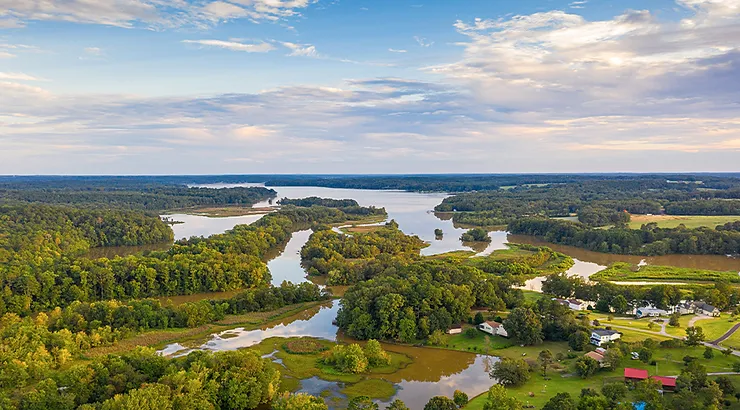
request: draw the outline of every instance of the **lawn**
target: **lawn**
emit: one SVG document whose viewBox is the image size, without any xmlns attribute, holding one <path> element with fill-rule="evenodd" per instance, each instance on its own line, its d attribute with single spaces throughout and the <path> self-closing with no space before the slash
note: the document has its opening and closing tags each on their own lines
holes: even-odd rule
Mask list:
<svg viewBox="0 0 740 410">
<path fill-rule="evenodd" d="M 607 268 L 596 273 L 590 277 L 591 280 L 622 281 L 674 281 L 715 282 L 721 280 L 734 283 L 740 282 L 740 277 L 736 271 L 718 271 L 699 269 L 649 265 L 640 267 L 638 271 L 632 264 L 620 262 L 614 264 Z"/>
<path fill-rule="evenodd" d="M 690 321 L 695 315 L 691 314 L 689 315 L 682 315 L 679 320 L 680 326 L 678 327 L 669 326 L 671 325 L 666 326 L 666 332 L 671 335 L 679 337 L 685 337 L 686 335 L 685 329 L 687 328 Z"/>
<path fill-rule="evenodd" d="M 736 320 L 731 318 L 728 314 L 723 314 L 718 318 L 703 318 L 695 322 L 693 326 L 701 327 L 705 336 L 707 341 L 712 341 L 717 339 L 723 335 L 735 325 L 738 324 Z"/>
<path fill-rule="evenodd" d="M 603 370 L 588 379 L 583 379 L 571 374 L 570 368 L 576 359 L 563 360 L 563 370 L 559 372 L 548 372 L 549 380 L 545 380 L 540 372 L 533 373 L 531 379 L 522 386 L 507 389 L 509 395 L 515 397 L 524 403 L 540 408 L 552 397 L 558 393 L 565 392 L 574 397 L 579 397 L 581 389 L 589 387 L 599 391 L 604 384 L 612 382 L 622 381 L 624 367 L 630 367 L 648 370 L 650 375 L 673 376 L 679 375 L 684 365 L 682 359 L 686 355 L 698 357 L 699 362 L 706 367 L 708 372 L 717 372 L 732 371 L 732 364 L 738 358 L 726 357 L 718 352 L 713 359 L 705 359 L 702 355 L 705 347 L 686 347 L 673 349 L 659 348 L 654 350 L 654 357 L 658 366 L 651 366 L 636 360 L 624 359 L 621 367 L 613 371 Z M 467 410 L 482 410 L 487 397 L 486 392 L 470 401 L 468 405 L 463 408 Z"/>
<path fill-rule="evenodd" d="M 631 215 L 631 221 L 628 226 L 633 229 L 638 229 L 644 224 L 655 222 L 662 228 L 674 228 L 683 223 L 688 228 L 696 228 L 704 226 L 714 228 L 718 225 L 723 225 L 726 223 L 740 220 L 740 216 L 689 216 L 667 215 Z"/>
</svg>

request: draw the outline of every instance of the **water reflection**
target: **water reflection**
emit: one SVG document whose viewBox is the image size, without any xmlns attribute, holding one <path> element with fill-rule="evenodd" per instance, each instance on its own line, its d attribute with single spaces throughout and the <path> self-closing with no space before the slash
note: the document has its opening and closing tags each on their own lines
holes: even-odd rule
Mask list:
<svg viewBox="0 0 740 410">
<path fill-rule="evenodd" d="M 307 242 L 312 232 L 311 230 L 303 230 L 293 233 L 291 238 L 280 254 L 273 258 L 268 262 L 268 267 L 272 277 L 272 284 L 278 286 L 284 281 L 289 281 L 295 283 L 307 282 L 306 273 L 301 264 L 300 250 Z"/>
<path fill-rule="evenodd" d="M 388 217 L 397 221 L 401 230 L 408 235 L 416 235 L 431 245 L 421 251 L 423 255 L 432 255 L 457 250 L 470 250 L 471 248 L 462 244 L 459 238 L 466 230 L 460 227 L 455 227 L 450 219 L 444 220 L 437 218 L 432 209 L 450 195 L 438 193 L 418 193 L 402 191 L 386 190 L 342 189 L 317 187 L 268 187 L 277 191 L 277 199 L 286 197 L 293 198 L 318 197 L 336 199 L 354 199 L 362 206 L 384 207 L 388 213 Z M 262 184 L 246 184 L 215 184 L 197 185 L 198 187 L 215 188 L 246 187 L 265 186 Z M 275 202 L 264 201 L 253 206 L 257 208 L 276 206 Z M 435 240 L 434 229 L 443 229 L 444 235 L 441 240 Z"/>
<path fill-rule="evenodd" d="M 163 218 L 168 218 L 175 221 L 183 222 L 171 225 L 175 235 L 175 240 L 186 239 L 195 236 L 202 236 L 207 237 L 215 234 L 219 234 L 231 229 L 237 225 L 253 223 L 262 218 L 265 214 L 258 214 L 228 217 L 211 217 L 200 215 L 178 214 L 172 214 L 170 215 L 162 215 Z"/>
<path fill-rule="evenodd" d="M 201 350 L 220 351 L 235 350 L 253 346 L 268 338 L 275 337 L 315 337 L 335 341 L 338 328 L 332 322 L 336 316 L 339 306 L 339 302 L 330 302 L 326 305 L 309 309 L 276 324 L 270 324 L 254 330 L 246 330 L 242 328 L 237 328 L 211 335 L 209 340 L 195 348 Z M 180 352 L 172 345 L 168 345 L 162 351 L 171 354 Z"/>
</svg>

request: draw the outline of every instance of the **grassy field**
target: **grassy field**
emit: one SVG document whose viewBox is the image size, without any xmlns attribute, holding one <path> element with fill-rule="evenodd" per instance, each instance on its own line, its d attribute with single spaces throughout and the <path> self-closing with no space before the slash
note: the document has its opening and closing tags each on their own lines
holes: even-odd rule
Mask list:
<svg viewBox="0 0 740 410">
<path fill-rule="evenodd" d="M 394 373 L 410 364 L 413 360 L 404 354 L 388 352 L 391 358 L 390 365 L 371 369 L 367 374 L 350 374 L 338 372 L 333 368 L 318 362 L 325 352 L 337 343 L 325 340 L 312 338 L 285 338 L 276 337 L 266 339 L 259 344 L 249 348 L 258 352 L 262 355 L 273 355 L 282 363 L 273 363 L 281 373 L 283 380 L 283 389 L 289 391 L 296 390 L 299 386 L 299 380 L 314 377 L 318 377 L 323 380 L 341 382 L 346 384 L 341 392 L 349 397 L 364 395 L 374 398 L 386 400 L 395 394 L 395 386 L 391 383 L 375 377 Z M 323 348 L 297 354 L 290 352 L 290 345 L 302 342 L 308 342 L 312 345 L 317 345 Z"/>
<path fill-rule="evenodd" d="M 619 262 L 614 264 L 607 268 L 592 275 L 589 279 L 597 281 L 647 281 L 658 282 L 662 281 L 673 282 L 715 282 L 721 280 L 734 283 L 740 283 L 740 275 L 734 271 L 717 271 L 687 268 L 683 268 L 664 266 L 652 266 L 654 265 L 641 266 L 638 271 L 632 264 Z"/>
<path fill-rule="evenodd" d="M 731 316 L 727 314 L 723 314 L 718 318 L 703 318 L 695 322 L 693 326 L 701 327 L 706 337 L 707 341 L 715 340 L 723 335 L 735 325 L 737 324 L 737 320 L 729 318 Z"/>
<path fill-rule="evenodd" d="M 653 358 L 656 360 L 657 366 L 651 366 L 636 360 L 625 359 L 620 367 L 612 372 L 604 368 L 594 376 L 587 379 L 582 379 L 572 374 L 572 365 L 576 359 L 564 360 L 560 364 L 563 370 L 548 372 L 549 380 L 545 380 L 541 373 L 533 373 L 531 379 L 522 386 L 507 389 L 509 395 L 515 397 L 524 403 L 540 408 L 552 397 L 558 393 L 566 392 L 575 398 L 579 396 L 581 389 L 589 387 L 599 391 L 603 384 L 622 381 L 623 367 L 630 367 L 648 370 L 650 375 L 673 376 L 679 375 L 684 365 L 682 359 L 686 355 L 698 357 L 701 364 L 707 367 L 707 372 L 721 372 L 732 371 L 732 364 L 737 358 L 716 354 L 712 360 L 704 359 L 702 355 L 704 347 L 666 349 L 665 348 L 655 349 Z M 486 393 L 473 399 L 464 408 L 468 410 L 482 410 L 486 399 Z"/>
<path fill-rule="evenodd" d="M 685 337 L 686 335 L 685 329 L 687 328 L 690 321 L 696 315 L 684 315 L 679 319 L 680 327 L 666 326 L 666 332 L 671 335 L 679 337 Z"/>
<path fill-rule="evenodd" d="M 704 226 L 714 228 L 718 225 L 723 225 L 726 223 L 740 220 L 740 216 L 688 216 L 666 215 L 631 215 L 631 220 L 629 224 L 630 228 L 634 229 L 638 229 L 644 224 L 653 222 L 657 223 L 660 228 L 674 228 L 682 224 L 689 228 L 695 228 Z"/>
</svg>

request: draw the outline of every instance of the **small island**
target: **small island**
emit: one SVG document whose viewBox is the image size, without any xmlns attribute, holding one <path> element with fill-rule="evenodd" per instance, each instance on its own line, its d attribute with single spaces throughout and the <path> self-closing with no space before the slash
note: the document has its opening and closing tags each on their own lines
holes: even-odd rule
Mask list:
<svg viewBox="0 0 740 410">
<path fill-rule="evenodd" d="M 488 236 L 488 232 L 484 229 L 480 228 L 473 228 L 462 234 L 460 239 L 464 242 L 484 242 L 488 243 L 491 242 L 491 238 Z"/>
</svg>

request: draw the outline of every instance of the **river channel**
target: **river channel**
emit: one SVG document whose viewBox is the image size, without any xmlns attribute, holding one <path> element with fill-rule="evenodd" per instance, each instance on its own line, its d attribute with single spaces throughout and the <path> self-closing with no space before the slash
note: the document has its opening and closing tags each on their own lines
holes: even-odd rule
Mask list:
<svg viewBox="0 0 740 410">
<path fill-rule="evenodd" d="M 395 220 L 406 234 L 417 235 L 431 245 L 421 253 L 429 255 L 458 250 L 473 250 L 479 255 L 489 254 L 497 249 L 505 249 L 507 242 L 546 245 L 574 257 L 575 263 L 568 273 L 586 278 L 613 262 L 620 261 L 727 270 L 734 269 L 740 270 L 740 260 L 719 256 L 691 256 L 681 255 L 650 258 L 603 254 L 575 248 L 550 244 L 531 237 L 510 235 L 503 231 L 490 232 L 491 244 L 477 249 L 460 242 L 459 237 L 466 230 L 453 225 L 452 221 L 437 218 L 431 210 L 448 195 L 403 192 L 307 187 L 275 187 L 279 197 L 300 198 L 312 196 L 339 199 L 352 198 L 363 206 L 385 207 L 389 218 Z M 394 384 L 396 388 L 395 398 L 403 400 L 411 408 L 422 408 L 429 398 L 436 395 L 451 395 L 457 388 L 472 397 L 485 392 L 493 382 L 487 372 L 491 360 L 496 358 L 452 351 L 391 345 L 386 345 L 385 349 L 406 354 L 414 359 L 414 364 L 382 378 Z M 332 322 L 340 305 L 336 301 L 327 305 L 306 311 L 288 319 L 253 330 L 238 328 L 212 335 L 201 343 L 187 347 L 177 344 L 168 345 L 161 352 L 168 355 L 183 355 L 194 348 L 215 351 L 238 349 L 256 345 L 266 338 L 305 336 L 336 340 L 338 336 L 338 329 Z M 294 233 L 283 249 L 278 250 L 268 264 L 274 285 L 279 285 L 284 279 L 296 283 L 308 280 L 300 262 L 300 250 L 311 234 L 310 230 L 302 230 Z M 261 215 L 249 215 L 245 217 L 213 218 L 189 215 L 167 215 L 172 219 L 184 222 L 173 226 L 178 238 L 200 235 L 207 236 L 225 231 L 238 224 L 251 223 L 259 219 Z M 340 395 L 341 385 L 313 378 L 302 381 L 301 390 L 315 395 L 325 391 Z M 525 289 L 540 290 L 542 277 L 526 282 Z M 436 238 L 433 231 L 441 228 L 445 234 L 441 240 Z M 246 185 L 208 185 L 211 189 Z M 276 205 L 266 202 L 254 205 L 261 208 Z"/>
</svg>

